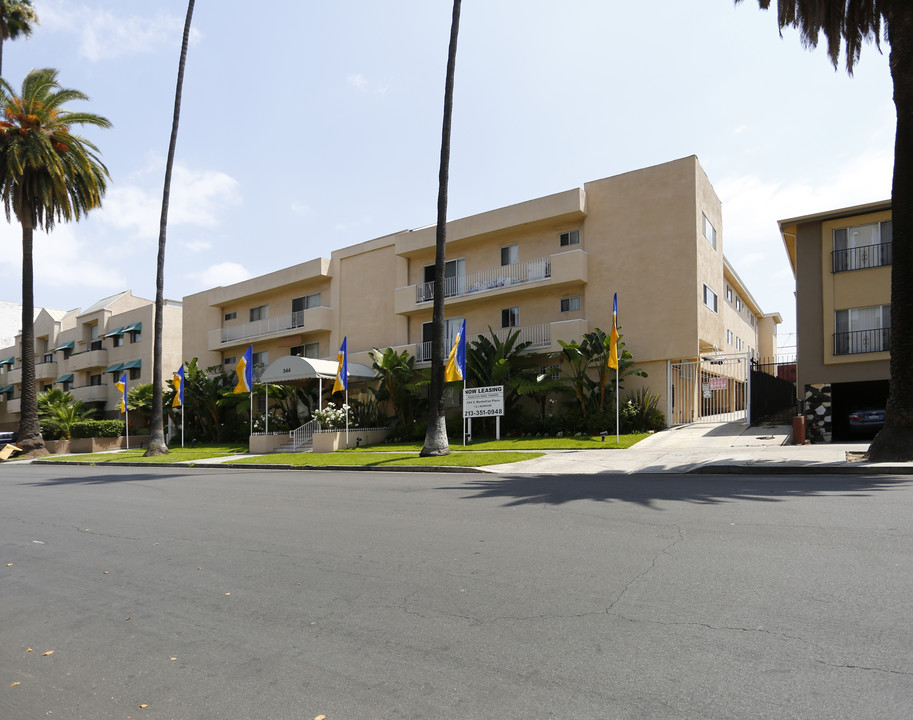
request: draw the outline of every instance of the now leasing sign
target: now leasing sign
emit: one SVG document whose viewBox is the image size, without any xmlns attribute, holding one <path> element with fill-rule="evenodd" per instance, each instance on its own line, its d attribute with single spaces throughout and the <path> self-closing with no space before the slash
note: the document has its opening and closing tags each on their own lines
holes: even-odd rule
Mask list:
<svg viewBox="0 0 913 720">
<path fill-rule="evenodd" d="M 463 414 L 464 418 L 499 416 L 504 416 L 504 398 L 503 385 L 463 389 Z"/>
</svg>

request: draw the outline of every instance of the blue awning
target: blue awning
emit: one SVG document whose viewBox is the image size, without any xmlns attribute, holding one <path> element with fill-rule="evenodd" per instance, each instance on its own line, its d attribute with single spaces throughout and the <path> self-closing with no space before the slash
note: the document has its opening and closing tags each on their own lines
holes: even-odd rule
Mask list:
<svg viewBox="0 0 913 720">
<path fill-rule="evenodd" d="M 60 377 L 53 382 L 57 383 L 61 383 L 72 382 L 74 378 L 74 373 L 69 373 L 71 374 L 66 374 Z"/>
<path fill-rule="evenodd" d="M 8 385 L 0 387 L 0 394 L 12 393 L 14 390 L 14 386 L 12 385 Z"/>
<path fill-rule="evenodd" d="M 69 341 L 55 348 L 53 352 L 61 351 L 69 349 L 70 350 L 74 349 L 75 341 Z"/>
<path fill-rule="evenodd" d="M 142 323 L 138 322 L 127 326 L 123 328 L 122 332 L 125 334 L 131 332 L 142 332 Z"/>
<path fill-rule="evenodd" d="M 15 358 L 13 356 L 0 361 L 0 366 L 4 365 L 8 365 L 12 366 L 14 363 Z"/>
<path fill-rule="evenodd" d="M 110 366 L 103 371 L 103 373 L 116 372 L 121 370 L 125 367 L 123 363 L 118 363 Z"/>
<path fill-rule="evenodd" d="M 104 337 L 106 338 L 114 336 L 123 335 L 124 333 L 124 329 L 125 328 L 121 327 L 114 330 L 105 334 Z"/>
<path fill-rule="evenodd" d="M 126 370 L 128 369 L 141 368 L 142 364 L 142 359 L 136 359 L 138 360 L 128 361 L 122 365 L 122 369 Z"/>
</svg>

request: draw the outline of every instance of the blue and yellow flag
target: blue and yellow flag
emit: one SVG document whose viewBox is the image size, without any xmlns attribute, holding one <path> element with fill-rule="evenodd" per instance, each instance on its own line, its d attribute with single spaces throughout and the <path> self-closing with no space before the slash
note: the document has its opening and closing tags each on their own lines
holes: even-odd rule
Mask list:
<svg viewBox="0 0 913 720">
<path fill-rule="evenodd" d="M 464 319 L 462 323 L 460 331 L 454 339 L 454 343 L 450 352 L 448 361 L 445 367 L 445 382 L 460 381 L 464 379 L 466 375 L 466 320 Z"/>
<path fill-rule="evenodd" d="M 183 363 L 178 372 L 173 375 L 172 385 L 175 391 L 175 395 L 172 403 L 172 407 L 182 407 L 184 400 L 184 366 Z"/>
<path fill-rule="evenodd" d="M 126 412 L 127 396 L 127 375 L 125 371 L 119 380 L 115 385 L 120 394 L 119 403 L 119 412 L 122 414 Z"/>
<path fill-rule="evenodd" d="M 617 370 L 618 368 L 618 343 L 619 339 L 617 327 L 617 293 L 615 293 L 613 300 L 613 316 L 611 334 L 610 340 L 611 344 L 610 352 L 608 362 L 608 366 Z"/>
<path fill-rule="evenodd" d="M 336 377 L 332 391 L 334 393 L 340 390 L 347 390 L 348 377 L 347 364 L 347 336 L 344 339 L 337 356 L 338 366 Z"/>
<path fill-rule="evenodd" d="M 238 378 L 238 382 L 232 393 L 248 393 L 252 392 L 252 386 L 253 382 L 252 375 L 253 364 L 252 359 L 252 344 L 240 359 L 236 367 L 236 373 Z"/>
</svg>

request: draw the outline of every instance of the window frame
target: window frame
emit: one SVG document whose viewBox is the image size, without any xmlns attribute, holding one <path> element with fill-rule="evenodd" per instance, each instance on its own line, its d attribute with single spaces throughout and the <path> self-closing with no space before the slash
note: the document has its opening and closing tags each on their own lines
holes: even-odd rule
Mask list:
<svg viewBox="0 0 913 720">
<path fill-rule="evenodd" d="M 578 228 L 570 231 L 563 232 L 559 234 L 559 247 L 569 247 L 573 245 L 580 245 L 580 232 Z"/>
<path fill-rule="evenodd" d="M 706 307 L 716 314 L 719 312 L 719 299 L 717 294 L 704 282 L 703 287 L 702 300 L 705 307 Z M 713 305 L 708 302 L 708 293 L 712 297 Z"/>
<path fill-rule="evenodd" d="M 501 327 L 502 329 L 519 327 L 519 305 L 501 309 Z"/>
<path fill-rule="evenodd" d="M 575 312 L 580 311 L 582 303 L 581 302 L 581 296 L 577 295 L 578 296 L 572 296 L 560 299 L 560 312 Z"/>
<path fill-rule="evenodd" d="M 702 233 L 704 237 L 711 245 L 715 250 L 717 247 L 717 233 L 716 229 L 706 214 L 702 210 Z M 707 232 L 709 227 L 709 233 Z"/>
</svg>

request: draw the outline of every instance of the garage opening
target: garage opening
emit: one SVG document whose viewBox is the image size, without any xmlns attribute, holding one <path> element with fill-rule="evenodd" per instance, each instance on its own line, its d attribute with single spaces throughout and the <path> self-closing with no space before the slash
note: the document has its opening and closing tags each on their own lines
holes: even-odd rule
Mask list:
<svg viewBox="0 0 913 720">
<path fill-rule="evenodd" d="M 865 410 L 884 410 L 888 396 L 889 380 L 879 380 L 847 383 L 836 383 L 832 385 L 832 423 L 834 441 L 849 441 L 863 439 L 871 439 L 878 429 L 855 430 L 850 428 L 849 414 Z"/>
</svg>

